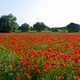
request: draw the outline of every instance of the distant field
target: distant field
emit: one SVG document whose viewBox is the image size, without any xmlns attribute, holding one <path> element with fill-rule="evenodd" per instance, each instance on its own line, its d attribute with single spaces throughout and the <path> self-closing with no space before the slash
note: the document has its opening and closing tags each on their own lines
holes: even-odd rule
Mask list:
<svg viewBox="0 0 80 80">
<path fill-rule="evenodd" d="M 28 33 L 0 33 L 0 80 L 80 80 L 80 33 L 59 33 L 43 32 L 39 33 L 35 32 L 30 32 Z"/>
</svg>

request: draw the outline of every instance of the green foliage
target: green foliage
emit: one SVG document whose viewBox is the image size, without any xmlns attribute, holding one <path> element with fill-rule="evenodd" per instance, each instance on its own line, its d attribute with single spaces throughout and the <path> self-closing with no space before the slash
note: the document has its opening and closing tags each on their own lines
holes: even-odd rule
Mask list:
<svg viewBox="0 0 80 80">
<path fill-rule="evenodd" d="M 0 80 L 14 80 L 17 72 L 18 67 L 17 69 L 18 64 L 19 64 L 17 60 L 18 56 L 12 52 L 11 54 L 11 51 L 8 49 L 4 48 L 4 52 L 1 47 L 0 45 Z"/>
<path fill-rule="evenodd" d="M 19 30 L 22 32 L 26 32 L 29 31 L 29 25 L 26 23 L 22 24 L 18 29 Z"/>
<path fill-rule="evenodd" d="M 33 30 L 35 30 L 39 32 L 40 32 L 45 29 L 46 25 L 42 22 L 38 22 L 33 25 Z"/>
<path fill-rule="evenodd" d="M 69 33 L 70 32 L 79 32 L 80 28 L 80 25 L 74 23 L 70 23 L 70 24 L 66 26 Z"/>
<path fill-rule="evenodd" d="M 51 28 L 51 31 L 54 32 L 58 32 L 59 29 L 57 28 Z"/>
<path fill-rule="evenodd" d="M 13 32 L 17 29 L 18 25 L 16 21 L 16 17 L 15 17 L 11 14 L 7 15 L 4 15 L 0 17 L 0 32 Z"/>
<path fill-rule="evenodd" d="M 67 32 L 67 31 L 66 27 L 59 27 L 55 28 L 51 28 L 51 32 Z"/>
</svg>

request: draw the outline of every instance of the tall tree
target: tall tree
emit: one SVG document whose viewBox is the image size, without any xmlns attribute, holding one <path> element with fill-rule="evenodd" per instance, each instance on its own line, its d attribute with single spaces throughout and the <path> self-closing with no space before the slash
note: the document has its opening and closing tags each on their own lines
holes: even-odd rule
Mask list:
<svg viewBox="0 0 80 80">
<path fill-rule="evenodd" d="M 67 28 L 68 32 L 79 32 L 80 30 L 80 25 L 79 24 L 71 23 L 65 27 Z"/>
<path fill-rule="evenodd" d="M 39 32 L 40 32 L 45 29 L 46 25 L 42 22 L 38 22 L 33 25 L 33 30 L 35 30 Z"/>
<path fill-rule="evenodd" d="M 18 25 L 16 21 L 17 20 L 16 17 L 15 17 L 11 14 L 7 15 L 4 15 L 0 17 L 0 32 L 14 32 L 18 27 Z"/>
<path fill-rule="evenodd" d="M 19 30 L 22 32 L 26 32 L 29 31 L 29 25 L 26 23 L 22 24 L 18 29 Z"/>
</svg>

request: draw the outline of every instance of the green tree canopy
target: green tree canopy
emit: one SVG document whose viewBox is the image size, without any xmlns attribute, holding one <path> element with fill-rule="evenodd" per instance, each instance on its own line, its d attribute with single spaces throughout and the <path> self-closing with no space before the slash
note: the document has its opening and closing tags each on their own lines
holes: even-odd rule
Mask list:
<svg viewBox="0 0 80 80">
<path fill-rule="evenodd" d="M 35 30 L 39 32 L 40 32 L 45 29 L 46 25 L 42 22 L 38 22 L 33 25 L 33 30 Z"/>
<path fill-rule="evenodd" d="M 29 25 L 26 23 L 22 24 L 18 29 L 19 30 L 22 32 L 26 32 L 29 31 Z"/>
<path fill-rule="evenodd" d="M 0 17 L 0 32 L 14 32 L 18 27 L 18 25 L 16 21 L 17 20 L 16 17 L 15 17 L 11 14 L 7 15 L 4 15 Z"/>
<path fill-rule="evenodd" d="M 71 23 L 70 24 L 66 26 L 66 27 L 69 33 L 70 32 L 79 32 L 80 28 L 80 25 L 79 24 Z"/>
</svg>

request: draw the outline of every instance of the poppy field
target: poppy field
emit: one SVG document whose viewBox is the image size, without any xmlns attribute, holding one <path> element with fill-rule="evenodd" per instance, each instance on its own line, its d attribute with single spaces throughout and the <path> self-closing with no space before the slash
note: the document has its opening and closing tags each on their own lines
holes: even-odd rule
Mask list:
<svg viewBox="0 0 80 80">
<path fill-rule="evenodd" d="M 40 33 L 36 32 L 29 32 L 27 33 L 0 33 L 0 80 L 80 80 L 80 33 L 61 33 L 43 32 Z"/>
</svg>

